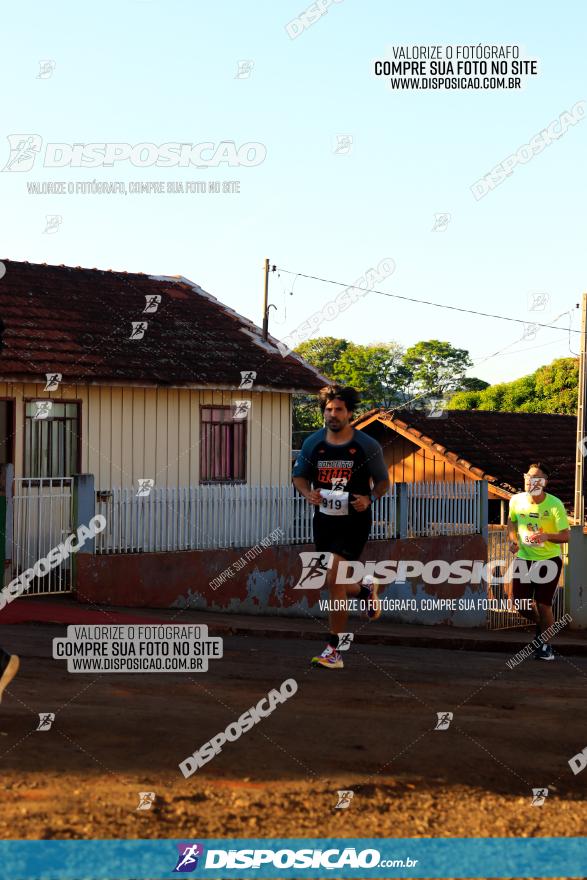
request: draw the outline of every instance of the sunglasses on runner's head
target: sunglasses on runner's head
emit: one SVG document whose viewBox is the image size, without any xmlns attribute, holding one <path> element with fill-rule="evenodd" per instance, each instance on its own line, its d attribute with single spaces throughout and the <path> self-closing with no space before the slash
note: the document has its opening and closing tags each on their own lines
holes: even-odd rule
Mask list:
<svg viewBox="0 0 587 880">
<path fill-rule="evenodd" d="M 523 476 L 525 480 L 529 481 L 533 481 L 537 483 L 545 484 L 547 479 L 546 477 L 539 477 L 528 473 L 524 473 Z"/>
</svg>

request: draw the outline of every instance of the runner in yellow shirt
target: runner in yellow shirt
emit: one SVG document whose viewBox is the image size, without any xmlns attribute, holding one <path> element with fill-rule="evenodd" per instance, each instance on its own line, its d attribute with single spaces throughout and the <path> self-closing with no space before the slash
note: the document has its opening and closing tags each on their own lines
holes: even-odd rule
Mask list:
<svg viewBox="0 0 587 880">
<path fill-rule="evenodd" d="M 508 526 L 508 534 L 511 552 L 517 555 L 518 561 L 513 579 L 513 600 L 532 599 L 534 604 L 531 610 L 520 609 L 520 614 L 536 624 L 536 638 L 540 638 L 541 644 L 534 654 L 537 660 L 554 660 L 554 653 L 547 637 L 541 635 L 554 623 L 552 604 L 559 580 L 562 567 L 562 562 L 560 545 L 568 541 L 569 535 L 567 514 L 560 499 L 544 491 L 551 473 L 543 463 L 532 463 L 524 475 L 525 492 L 514 495 L 510 500 Z"/>
</svg>

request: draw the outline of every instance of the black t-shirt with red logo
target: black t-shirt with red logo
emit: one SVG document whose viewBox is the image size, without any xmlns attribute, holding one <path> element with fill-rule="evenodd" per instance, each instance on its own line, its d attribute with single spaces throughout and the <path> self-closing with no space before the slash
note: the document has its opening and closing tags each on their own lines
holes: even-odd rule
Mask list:
<svg viewBox="0 0 587 880">
<path fill-rule="evenodd" d="M 329 443 L 326 439 L 327 428 L 323 428 L 306 439 L 295 463 L 293 471 L 293 477 L 304 477 L 312 483 L 313 488 L 344 491 L 354 495 L 371 495 L 372 485 L 388 478 L 388 474 L 380 444 L 375 439 L 357 429 L 349 442 L 341 445 Z M 353 507 L 349 507 L 349 514 L 357 514 Z"/>
</svg>

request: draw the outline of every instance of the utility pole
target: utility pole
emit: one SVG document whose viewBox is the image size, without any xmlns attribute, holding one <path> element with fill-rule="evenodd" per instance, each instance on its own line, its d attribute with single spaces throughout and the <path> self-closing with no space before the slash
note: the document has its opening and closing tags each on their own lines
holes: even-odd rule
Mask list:
<svg viewBox="0 0 587 880">
<path fill-rule="evenodd" d="M 587 426 L 586 422 L 587 408 L 586 394 L 587 390 L 587 293 L 583 293 L 582 299 L 580 349 L 578 395 L 577 410 L 577 434 L 575 484 L 574 516 L 576 525 L 584 526 L 585 520 L 585 477 L 586 473 L 585 462 L 585 457 L 587 453 Z"/>
<path fill-rule="evenodd" d="M 264 295 L 263 314 L 262 335 L 264 340 L 267 340 L 268 336 L 268 317 L 269 313 L 268 298 L 269 270 L 269 258 L 265 258 L 264 285 Z"/>
</svg>

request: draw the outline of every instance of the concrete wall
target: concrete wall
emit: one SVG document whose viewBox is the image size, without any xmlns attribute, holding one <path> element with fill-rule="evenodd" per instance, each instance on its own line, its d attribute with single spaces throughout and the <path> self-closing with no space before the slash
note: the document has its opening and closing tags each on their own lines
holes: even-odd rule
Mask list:
<svg viewBox="0 0 587 880">
<path fill-rule="evenodd" d="M 317 589 L 294 590 L 302 570 L 299 553 L 315 551 L 312 545 L 279 545 L 266 548 L 246 561 L 247 549 L 194 551 L 109 555 L 78 555 L 77 598 L 83 602 L 131 607 L 170 608 L 192 608 L 212 611 L 322 618 L 327 615 L 318 608 L 318 599 L 327 597 L 326 591 Z M 487 560 L 487 545 L 481 535 L 368 542 L 362 560 L 453 560 L 458 559 Z M 409 581 L 402 585 L 390 584 L 383 595 L 392 598 L 486 598 L 484 585 L 425 585 L 421 582 Z M 432 624 L 447 623 L 459 626 L 485 626 L 486 611 L 476 609 L 467 611 L 385 612 L 386 620 Z M 210 584 L 230 567 L 232 572 L 215 591 Z"/>
</svg>

